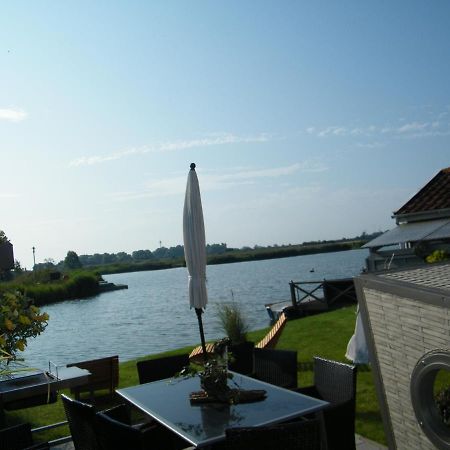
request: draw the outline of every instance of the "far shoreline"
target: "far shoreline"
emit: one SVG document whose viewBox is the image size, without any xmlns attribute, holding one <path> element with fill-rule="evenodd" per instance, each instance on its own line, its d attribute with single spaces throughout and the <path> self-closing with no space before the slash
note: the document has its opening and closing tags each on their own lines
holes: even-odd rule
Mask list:
<svg viewBox="0 0 450 450">
<path fill-rule="evenodd" d="M 275 259 L 307 255 L 345 251 L 361 249 L 366 241 L 357 240 L 359 241 L 351 241 L 320 244 L 308 246 L 298 245 L 274 248 L 266 248 L 244 251 L 240 250 L 227 252 L 219 255 L 207 255 L 207 265 L 215 265 Z M 115 263 L 108 265 L 85 267 L 84 270 L 92 270 L 104 275 L 145 271 L 161 270 L 185 267 L 184 257 L 170 260 L 147 261 L 140 263 L 132 263 L 119 264 Z"/>
</svg>

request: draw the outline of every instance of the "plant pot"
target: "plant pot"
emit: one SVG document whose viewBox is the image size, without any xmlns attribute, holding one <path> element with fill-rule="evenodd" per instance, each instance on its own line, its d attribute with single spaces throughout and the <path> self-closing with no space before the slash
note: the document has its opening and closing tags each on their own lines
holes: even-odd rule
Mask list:
<svg viewBox="0 0 450 450">
<path fill-rule="evenodd" d="M 253 374 L 254 364 L 253 352 L 254 348 L 254 342 L 245 341 L 239 344 L 234 345 L 232 344 L 229 349 L 233 355 L 232 360 L 229 364 L 229 368 L 234 371 L 246 375 Z"/>
</svg>

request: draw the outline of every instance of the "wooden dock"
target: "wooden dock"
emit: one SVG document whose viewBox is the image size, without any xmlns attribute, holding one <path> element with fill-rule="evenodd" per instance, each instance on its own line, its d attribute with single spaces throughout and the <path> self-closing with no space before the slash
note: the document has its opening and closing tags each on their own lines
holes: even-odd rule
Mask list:
<svg viewBox="0 0 450 450">
<path fill-rule="evenodd" d="M 341 279 L 313 281 L 304 281 L 298 282 L 290 281 L 290 286 L 291 300 L 271 303 L 265 305 L 267 311 L 272 321 L 276 321 L 280 314 L 284 312 L 288 318 L 301 317 L 317 314 L 357 303 L 356 294 L 352 278 Z"/>
<path fill-rule="evenodd" d="M 103 281 L 99 281 L 99 291 L 100 293 L 113 291 L 123 289 L 128 289 L 128 285 L 122 284 L 116 284 L 111 282 Z"/>
</svg>

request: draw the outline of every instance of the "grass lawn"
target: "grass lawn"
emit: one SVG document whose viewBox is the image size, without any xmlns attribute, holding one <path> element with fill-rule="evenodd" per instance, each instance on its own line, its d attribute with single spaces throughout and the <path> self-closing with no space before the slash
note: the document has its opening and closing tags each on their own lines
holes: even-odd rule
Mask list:
<svg viewBox="0 0 450 450">
<path fill-rule="evenodd" d="M 278 343 L 277 348 L 298 350 L 299 365 L 298 374 L 299 386 L 304 386 L 312 383 L 312 356 L 317 355 L 336 360 L 346 362 L 344 356 L 347 344 L 354 330 L 355 318 L 355 307 L 350 307 L 328 313 L 288 322 Z M 357 433 L 382 444 L 386 444 L 380 413 L 370 369 L 366 365 L 359 368 L 357 384 L 357 404 L 356 427 Z M 54 404 L 35 407 L 6 413 L 7 423 L 11 424 L 25 422 L 30 422 L 34 427 L 66 420 L 61 400 Z M 120 363 L 120 387 L 124 387 L 138 384 L 138 377 L 136 367 L 136 360 Z M 67 427 L 62 427 L 41 434 L 37 439 L 49 440 L 69 434 Z M 265 334 L 269 328 L 249 333 L 249 338 L 257 343 Z M 192 346 L 164 353 L 163 355 L 177 354 L 190 351 Z M 101 397 L 98 407 L 108 406 L 109 400 L 104 401 Z M 162 355 L 152 355 L 141 359 L 157 357 Z"/>
</svg>

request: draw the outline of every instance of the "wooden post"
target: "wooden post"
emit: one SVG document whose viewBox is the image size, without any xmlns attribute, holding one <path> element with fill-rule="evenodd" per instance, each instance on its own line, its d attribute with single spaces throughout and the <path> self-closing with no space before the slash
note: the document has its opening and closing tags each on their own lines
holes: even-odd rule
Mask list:
<svg viewBox="0 0 450 450">
<path fill-rule="evenodd" d="M 295 285 L 293 281 L 291 280 L 289 283 L 290 287 L 291 297 L 292 306 L 295 308 L 297 308 L 297 304 L 295 290 Z"/>
</svg>

